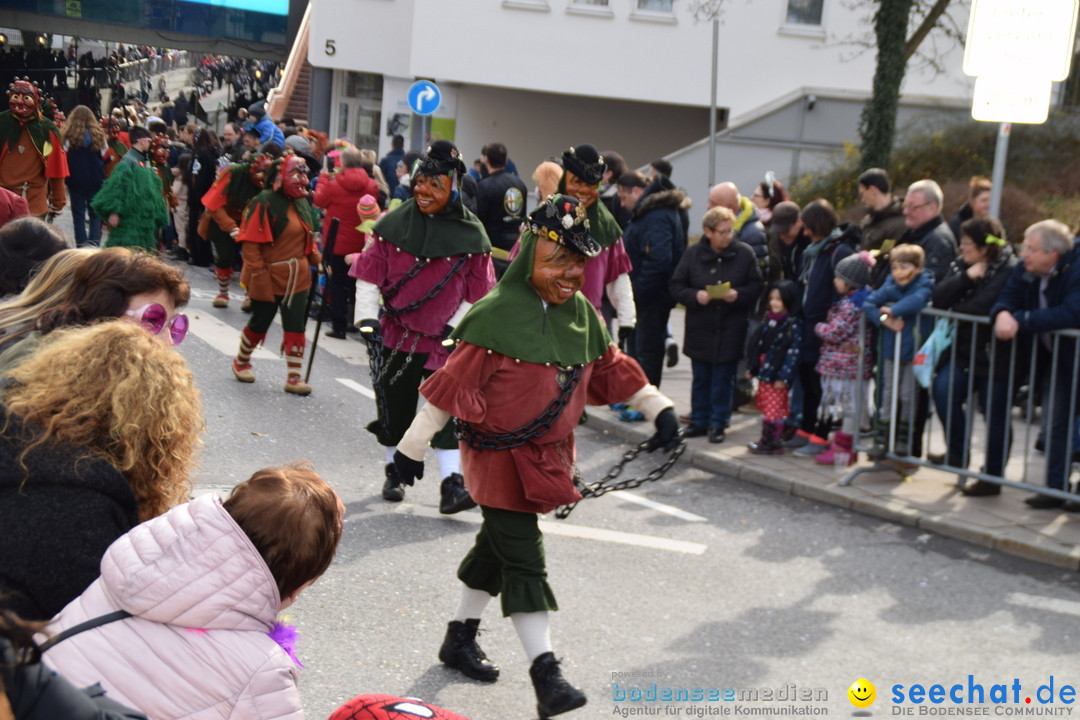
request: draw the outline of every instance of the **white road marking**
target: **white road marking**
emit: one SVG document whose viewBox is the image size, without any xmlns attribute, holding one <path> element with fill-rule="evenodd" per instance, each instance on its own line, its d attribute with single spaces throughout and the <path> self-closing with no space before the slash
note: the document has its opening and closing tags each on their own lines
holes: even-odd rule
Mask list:
<svg viewBox="0 0 1080 720">
<path fill-rule="evenodd" d="M 350 379 L 344 378 L 335 378 L 338 382 L 351 389 L 370 399 L 375 399 L 374 391 Z"/>
<path fill-rule="evenodd" d="M 198 310 L 189 309 L 190 331 L 195 335 L 226 356 L 234 357 L 239 347 L 241 329 L 247 322 L 246 315 L 236 318 L 242 321 L 240 328 L 236 328 L 217 317 L 218 312 L 229 313 L 232 309 L 215 309 L 204 307 Z M 331 338 L 321 337 L 317 352 L 326 352 L 351 365 L 364 366 L 368 363 L 366 349 L 361 342 L 353 340 L 338 340 Z M 262 360 L 274 359 L 284 360 L 278 353 L 262 346 L 253 353 L 254 358 Z M 315 323 L 308 322 L 305 331 L 309 349 L 313 340 Z M 211 299 L 217 294 L 192 290 L 192 297 L 203 297 Z M 230 300 L 238 307 L 241 299 L 233 294 Z M 274 322 L 280 329 L 280 316 L 276 316 Z M 325 330 L 329 327 L 324 324 L 321 329 Z"/>
<path fill-rule="evenodd" d="M 1056 598 L 1047 597 L 1018 592 L 1008 594 L 1006 602 L 1012 604 L 1039 610 L 1080 617 L 1080 602 Z"/>
<path fill-rule="evenodd" d="M 706 522 L 707 518 L 686 511 L 676 507 L 661 503 L 655 501 L 626 491 L 611 491 L 610 495 L 626 501 L 638 504 L 689 522 Z"/>
<path fill-rule="evenodd" d="M 240 339 L 240 330 L 233 327 L 205 311 L 189 311 L 190 330 L 201 340 L 205 342 L 221 353 L 229 357 L 235 357 L 239 349 Z M 252 357 L 261 360 L 281 360 L 280 356 L 260 346 L 254 352 Z"/>
<path fill-rule="evenodd" d="M 562 522 L 539 520 L 539 527 L 543 533 L 633 546 L 702 556 L 708 548 L 706 544 L 674 540 L 666 538 L 574 525 Z M 430 518 L 438 518 L 470 524 L 480 524 L 483 518 L 479 512 L 464 512 L 451 515 L 441 515 L 436 508 L 419 506 L 404 503 L 397 506 L 394 511 L 398 513 Z"/>
</svg>

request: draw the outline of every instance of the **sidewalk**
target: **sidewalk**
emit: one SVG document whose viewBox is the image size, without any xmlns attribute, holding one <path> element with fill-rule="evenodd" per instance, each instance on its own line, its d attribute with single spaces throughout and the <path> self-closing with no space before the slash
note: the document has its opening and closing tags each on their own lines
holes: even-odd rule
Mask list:
<svg viewBox="0 0 1080 720">
<path fill-rule="evenodd" d="M 838 484 L 847 472 L 816 464 L 813 459 L 789 455 L 763 456 L 750 454 L 746 444 L 760 437 L 760 415 L 749 405 L 734 413 L 724 443 L 713 446 L 704 437 L 690 439 L 682 459 L 700 469 L 928 531 L 1037 562 L 1072 570 L 1080 570 L 1080 516 L 1055 510 L 1034 510 L 1022 502 L 1031 493 L 1005 487 L 999 496 L 968 498 L 957 491 L 955 474 L 919 467 L 907 481 L 893 471 L 862 473 L 847 487 Z M 624 423 L 608 408 L 590 407 L 588 425 L 637 443 L 655 432 L 651 423 Z M 689 359 L 681 355 L 677 367 L 664 369 L 661 390 L 673 400 L 680 415 L 689 411 L 691 373 Z M 676 308 L 671 315 L 671 328 L 682 348 L 683 310 Z M 860 454 L 859 466 L 871 466 L 864 453 Z"/>
</svg>

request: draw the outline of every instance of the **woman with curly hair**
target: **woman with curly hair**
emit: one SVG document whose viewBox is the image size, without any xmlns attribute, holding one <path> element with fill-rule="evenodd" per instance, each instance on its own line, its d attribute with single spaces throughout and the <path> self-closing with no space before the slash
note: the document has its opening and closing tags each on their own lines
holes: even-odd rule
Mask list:
<svg viewBox="0 0 1080 720">
<path fill-rule="evenodd" d="M 66 178 L 67 188 L 74 224 L 74 235 L 77 246 L 100 246 L 101 220 L 90 205 L 91 200 L 101 188 L 105 178 L 105 161 L 104 156 L 108 143 L 106 135 L 90 107 L 78 105 L 71 112 L 62 128 L 60 136 L 66 150 L 70 175 Z M 87 212 L 89 212 L 89 237 L 87 233 Z"/>
<path fill-rule="evenodd" d="M 37 316 L 32 325 L 25 325 L 0 338 L 0 372 L 4 372 L 22 361 L 35 350 L 42 337 L 59 328 L 91 324 L 100 320 L 129 316 L 147 320 L 148 328 L 152 325 L 147 313 L 156 314 L 161 326 L 152 331 L 176 345 L 183 339 L 187 324 L 187 318 L 177 314 L 177 309 L 186 304 L 190 296 L 190 287 L 182 272 L 148 254 L 120 246 L 96 251 L 76 268 L 63 299 Z M 169 327 L 170 333 L 162 332 Z"/>
<path fill-rule="evenodd" d="M 101 556 L 113 541 L 135 525 L 189 499 L 189 474 L 203 425 L 200 400 L 184 358 L 141 328 L 129 322 L 109 322 L 51 333 L 32 356 L 0 379 L 0 527 L 5 529 L 5 552 L 0 555 L 0 605 L 31 619 L 50 619 L 98 576 Z"/>
</svg>

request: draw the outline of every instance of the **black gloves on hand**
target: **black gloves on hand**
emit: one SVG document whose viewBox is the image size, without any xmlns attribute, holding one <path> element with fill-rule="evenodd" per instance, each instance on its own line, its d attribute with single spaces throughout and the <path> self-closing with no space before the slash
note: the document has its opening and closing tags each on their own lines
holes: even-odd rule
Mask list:
<svg viewBox="0 0 1080 720">
<path fill-rule="evenodd" d="M 669 407 L 662 410 L 655 420 L 656 433 L 648 440 L 647 451 L 651 453 L 658 448 L 663 448 L 665 452 L 670 452 L 677 447 L 681 439 L 681 434 L 677 417 L 673 408 Z"/>
<path fill-rule="evenodd" d="M 367 342 L 372 343 L 381 343 L 381 328 L 378 320 L 367 318 L 369 319 L 363 319 L 357 324 L 360 331 L 361 338 Z"/>
<path fill-rule="evenodd" d="M 625 353 L 629 352 L 630 345 L 633 340 L 636 328 L 620 326 L 618 329 L 618 347 Z"/>
<path fill-rule="evenodd" d="M 395 451 L 394 458 L 394 467 L 399 480 L 406 485 L 413 486 L 416 479 L 422 478 L 424 471 L 424 463 L 416 461 L 406 456 L 399 451 Z"/>
</svg>

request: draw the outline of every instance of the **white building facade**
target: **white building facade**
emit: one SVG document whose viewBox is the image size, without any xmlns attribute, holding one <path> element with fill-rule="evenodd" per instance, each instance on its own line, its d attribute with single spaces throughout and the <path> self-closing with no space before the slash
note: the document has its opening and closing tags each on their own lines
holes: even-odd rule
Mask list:
<svg viewBox="0 0 1080 720">
<path fill-rule="evenodd" d="M 426 133 L 452 139 L 470 160 L 486 142 L 503 141 L 526 182 L 537 164 L 570 146 L 590 141 L 601 150 L 618 150 L 634 168 L 666 155 L 675 165 L 673 180 L 688 189 L 701 211 L 709 180 L 700 158 L 708 137 L 713 23 L 694 21 L 691 0 L 312 0 L 308 58 L 312 66 L 334 69 L 330 132 L 385 153 L 395 132 L 406 136 L 406 148 L 422 149 Z M 718 123 L 730 147 L 736 129 L 750 120 L 758 127 L 772 107 L 790 114 L 793 101 L 801 108 L 802 118 L 776 125 L 760 164 L 745 149 L 727 157 L 718 151 L 717 180 L 733 180 L 747 189 L 770 169 L 788 183 L 793 172 L 804 172 L 845 142 L 857 142 L 857 102 L 849 103 L 855 117 L 807 122 L 816 105 L 805 100 L 813 93 L 859 98 L 870 95 L 876 53 L 871 44 L 874 3 L 845 0 L 724 0 L 719 25 L 717 89 Z M 902 91 L 921 107 L 970 105 L 972 81 L 961 73 L 962 51 L 934 32 L 925 43 L 937 46 L 943 73 L 909 69 Z M 405 93 L 419 78 L 435 81 L 442 93 L 442 103 L 429 122 L 412 114 Z"/>
</svg>

